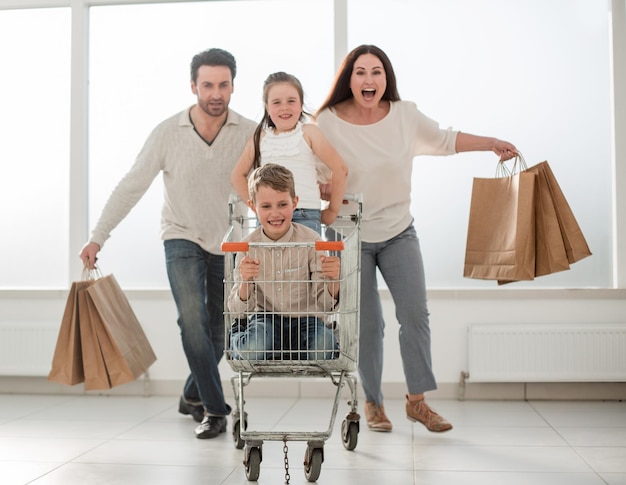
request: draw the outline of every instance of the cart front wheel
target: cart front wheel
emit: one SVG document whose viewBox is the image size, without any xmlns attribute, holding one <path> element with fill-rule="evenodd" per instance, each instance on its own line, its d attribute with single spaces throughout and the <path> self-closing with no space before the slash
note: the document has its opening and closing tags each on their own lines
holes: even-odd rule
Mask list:
<svg viewBox="0 0 626 485">
<path fill-rule="evenodd" d="M 305 466 L 304 470 L 306 479 L 310 482 L 314 482 L 318 479 L 321 472 L 321 468 L 323 460 L 323 452 L 321 448 L 315 448 L 305 453 Z M 310 457 L 307 464 L 307 454 Z"/>
<path fill-rule="evenodd" d="M 351 421 L 344 420 L 342 423 L 342 440 L 344 448 L 350 451 L 354 450 L 357 445 L 359 428 L 358 423 Z"/>
<path fill-rule="evenodd" d="M 261 455 L 259 447 L 251 447 L 249 454 L 248 461 L 245 465 L 246 476 L 249 481 L 257 481 L 259 477 L 260 471 Z"/>
</svg>

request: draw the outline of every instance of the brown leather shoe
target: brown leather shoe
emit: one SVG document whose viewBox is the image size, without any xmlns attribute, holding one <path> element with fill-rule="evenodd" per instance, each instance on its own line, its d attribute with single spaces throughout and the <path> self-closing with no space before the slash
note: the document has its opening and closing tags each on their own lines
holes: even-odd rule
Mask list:
<svg viewBox="0 0 626 485">
<path fill-rule="evenodd" d="M 409 401 L 408 394 L 406 397 L 406 413 L 409 420 L 422 423 L 430 432 L 444 432 L 452 429 L 452 425 L 446 420 L 429 407 L 423 399 L 416 401 Z"/>
<path fill-rule="evenodd" d="M 392 429 L 392 425 L 385 413 L 383 404 L 379 405 L 371 401 L 365 401 L 365 415 L 368 426 L 372 431 L 383 432 L 390 432 Z"/>
</svg>

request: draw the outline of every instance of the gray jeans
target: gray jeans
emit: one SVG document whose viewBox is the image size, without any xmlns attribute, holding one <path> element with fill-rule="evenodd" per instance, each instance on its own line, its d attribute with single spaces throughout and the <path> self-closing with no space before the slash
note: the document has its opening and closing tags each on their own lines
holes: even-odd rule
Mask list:
<svg viewBox="0 0 626 485">
<path fill-rule="evenodd" d="M 430 342 L 429 313 L 427 307 L 424 268 L 418 239 L 413 224 L 401 233 L 392 239 L 378 243 L 362 242 L 361 265 L 361 293 L 359 351 L 359 371 L 366 399 L 381 404 L 383 400 L 381 385 L 383 360 L 383 340 L 385 327 L 380 296 L 378 291 L 376 268 L 378 267 L 388 287 L 395 306 L 396 317 L 400 325 L 399 332 L 400 350 L 408 392 L 412 394 L 419 394 L 437 388 L 432 370 Z"/>
</svg>

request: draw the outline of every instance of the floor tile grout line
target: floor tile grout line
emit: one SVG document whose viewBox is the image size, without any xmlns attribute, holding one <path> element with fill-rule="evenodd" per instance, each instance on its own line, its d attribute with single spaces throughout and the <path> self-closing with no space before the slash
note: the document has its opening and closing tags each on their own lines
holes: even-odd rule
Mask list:
<svg viewBox="0 0 626 485">
<path fill-rule="evenodd" d="M 603 483 L 608 484 L 602 477 L 593 467 L 569 441 L 562 434 L 550 421 L 547 417 L 542 414 L 532 402 L 528 402 L 531 406 L 560 438 L 566 443 L 569 449 L 588 467 L 590 472 L 596 475 Z"/>
</svg>

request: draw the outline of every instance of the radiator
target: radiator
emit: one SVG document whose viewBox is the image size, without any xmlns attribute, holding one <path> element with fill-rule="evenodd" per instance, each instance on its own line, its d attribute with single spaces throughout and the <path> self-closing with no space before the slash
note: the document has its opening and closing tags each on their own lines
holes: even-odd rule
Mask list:
<svg viewBox="0 0 626 485">
<path fill-rule="evenodd" d="M 603 382 L 626 381 L 626 323 L 622 324 L 476 324 L 469 327 L 469 381 L 482 382 L 583 382 L 590 381 Z"/>
<path fill-rule="evenodd" d="M 0 376 L 47 376 L 50 370 L 59 329 L 60 322 L 0 322 Z"/>
</svg>

